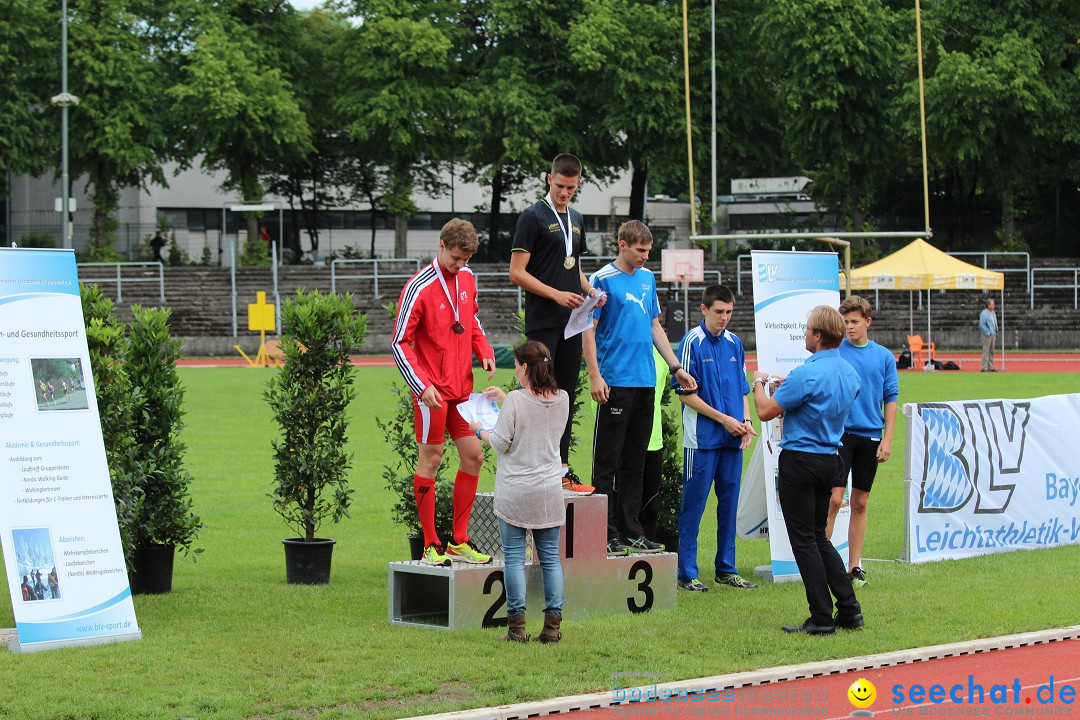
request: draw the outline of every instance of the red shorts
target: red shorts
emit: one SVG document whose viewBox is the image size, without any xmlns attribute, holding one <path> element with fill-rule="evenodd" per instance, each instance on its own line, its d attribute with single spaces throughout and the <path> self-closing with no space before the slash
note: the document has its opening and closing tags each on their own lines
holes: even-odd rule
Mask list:
<svg viewBox="0 0 1080 720">
<path fill-rule="evenodd" d="M 449 399 L 444 396 L 441 400 L 441 408 L 431 408 L 419 402 L 419 398 L 413 394 L 414 424 L 415 435 L 418 443 L 427 444 L 442 444 L 445 440 L 445 434 L 449 432 L 451 440 L 470 435 L 472 431 L 468 424 L 458 411 L 457 405 L 468 400 L 469 396 L 453 399 Z"/>
</svg>

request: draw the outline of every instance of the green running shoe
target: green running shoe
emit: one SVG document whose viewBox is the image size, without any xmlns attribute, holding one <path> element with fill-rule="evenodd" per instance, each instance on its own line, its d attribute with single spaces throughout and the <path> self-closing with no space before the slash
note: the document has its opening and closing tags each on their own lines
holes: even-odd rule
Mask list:
<svg viewBox="0 0 1080 720">
<path fill-rule="evenodd" d="M 475 545 L 471 540 L 467 540 L 463 543 L 459 544 L 448 543 L 446 555 L 450 560 L 459 560 L 463 562 L 474 564 L 487 564 L 492 561 L 492 557 L 479 551 Z"/>
<path fill-rule="evenodd" d="M 425 548 L 421 558 L 422 563 L 435 566 L 451 566 L 451 559 L 445 554 L 441 546 L 433 542 Z"/>
</svg>

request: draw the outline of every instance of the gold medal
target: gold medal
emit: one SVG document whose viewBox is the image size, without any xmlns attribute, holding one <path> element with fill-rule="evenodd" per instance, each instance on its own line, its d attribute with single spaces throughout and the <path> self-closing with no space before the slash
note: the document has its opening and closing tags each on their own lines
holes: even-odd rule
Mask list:
<svg viewBox="0 0 1080 720">
<path fill-rule="evenodd" d="M 567 256 L 564 260 L 564 267 L 567 269 L 572 269 L 575 265 L 576 259 L 572 256 Z"/>
</svg>

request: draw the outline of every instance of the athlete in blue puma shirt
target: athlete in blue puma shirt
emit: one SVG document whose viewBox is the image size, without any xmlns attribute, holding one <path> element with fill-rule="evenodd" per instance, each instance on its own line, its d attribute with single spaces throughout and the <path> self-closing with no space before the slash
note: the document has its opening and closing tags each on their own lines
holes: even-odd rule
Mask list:
<svg viewBox="0 0 1080 720">
<path fill-rule="evenodd" d="M 622 555 L 632 552 L 660 552 L 664 547 L 646 538 L 640 520 L 644 463 L 652 427 L 655 375 L 651 346 L 657 349 L 683 389 L 692 390 L 698 386 L 693 377 L 679 365 L 659 321 L 659 305 L 653 273 L 644 268 L 653 242 L 651 231 L 640 221 L 632 220 L 623 224 L 618 231 L 619 257 L 590 276 L 589 285 L 606 293 L 606 304 L 594 311 L 594 326 L 583 333 L 583 349 L 589 373 L 591 394 L 599 405 L 594 438 L 592 482 L 597 492 L 608 497 L 608 554 Z"/>
</svg>

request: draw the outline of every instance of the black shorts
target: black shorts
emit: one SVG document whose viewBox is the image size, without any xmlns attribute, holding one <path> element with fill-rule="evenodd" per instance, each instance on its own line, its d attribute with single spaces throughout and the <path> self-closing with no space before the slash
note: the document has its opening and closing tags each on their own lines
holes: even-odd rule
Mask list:
<svg viewBox="0 0 1080 720">
<path fill-rule="evenodd" d="M 845 487 L 849 470 L 852 476 L 852 487 L 867 493 L 871 491 L 878 467 L 877 452 L 881 440 L 847 433 L 842 436 L 842 445 L 839 449 L 840 462 L 838 474 L 834 481 L 834 487 Z"/>
</svg>

